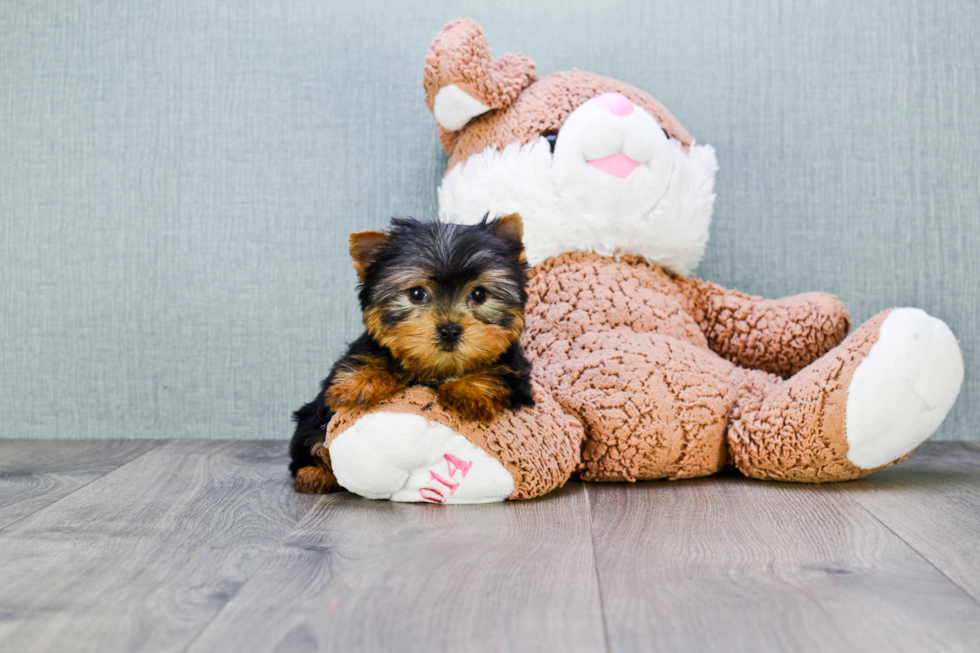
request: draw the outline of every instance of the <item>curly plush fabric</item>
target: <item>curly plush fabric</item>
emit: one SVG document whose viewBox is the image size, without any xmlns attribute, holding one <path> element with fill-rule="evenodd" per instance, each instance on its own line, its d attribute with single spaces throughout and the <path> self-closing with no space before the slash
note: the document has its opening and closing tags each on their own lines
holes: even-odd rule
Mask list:
<svg viewBox="0 0 980 653">
<path fill-rule="evenodd" d="M 450 90 L 442 122 L 457 126 L 439 133 L 450 159 L 440 192 L 440 214 L 461 218 L 506 205 L 532 219 L 552 211 L 539 229 L 524 228 L 525 247 L 536 266 L 529 277 L 523 345 L 533 368 L 537 406 L 502 416 L 490 425 L 466 423 L 439 408 L 431 390 L 412 388 L 375 410 L 420 414 L 451 428 L 498 460 L 515 480 L 512 498 L 532 498 L 559 486 L 575 471 L 588 482 L 701 477 L 731 464 L 753 478 L 803 482 L 827 482 L 857 478 L 900 460 L 934 431 L 953 405 L 963 379 L 962 354 L 948 326 L 918 309 L 885 310 L 848 335 L 851 319 L 838 298 L 819 292 L 771 301 L 673 273 L 692 270 L 704 248 L 713 200 L 714 156 L 709 147 L 698 145 L 661 103 L 625 83 L 574 70 L 534 80 L 533 62 L 516 54 L 492 63 L 485 37 L 476 24 L 465 20 L 450 23 L 430 47 L 425 74 L 426 102 L 432 110 L 442 89 Z M 624 176 L 593 165 L 596 161 L 624 157 L 637 166 Z M 338 414 L 330 424 L 327 444 L 363 414 Z M 634 246 L 645 238 L 657 243 L 657 251 Z M 605 93 L 618 93 L 605 104 L 590 101 Z"/>
<path fill-rule="evenodd" d="M 878 470 L 858 468 L 847 460 L 848 445 L 845 436 L 845 415 L 848 385 L 855 370 L 877 340 L 880 327 L 891 311 L 887 309 L 866 322 L 839 346 L 787 381 L 758 374 L 747 374 L 738 388 L 737 406 L 732 416 L 729 443 L 735 465 L 746 475 L 761 479 L 802 482 L 854 479 Z"/>
<path fill-rule="evenodd" d="M 355 411 L 338 413 L 329 424 L 326 440 L 327 448 L 335 437 L 368 412 L 383 411 L 423 415 L 428 420 L 445 424 L 499 461 L 514 478 L 514 491 L 509 499 L 527 499 L 542 495 L 564 484 L 578 467 L 584 433 L 576 419 L 563 410 L 547 390 L 534 383 L 535 408 L 503 413 L 492 423 L 467 422 L 440 406 L 435 393 L 429 388 L 413 387 L 368 411 Z"/>
<path fill-rule="evenodd" d="M 576 252 L 561 255 L 551 259 L 533 269 L 528 282 L 527 323 L 522 340 L 525 350 L 532 362 L 547 353 L 552 356 L 559 352 L 571 358 L 583 350 L 575 344 L 595 338 L 595 334 L 625 326 L 637 332 L 648 332 L 677 338 L 701 347 L 707 347 L 708 341 L 687 309 L 687 301 L 672 277 L 658 266 L 651 266 L 636 257 L 627 256 L 617 260 L 585 252 Z"/>
<path fill-rule="evenodd" d="M 689 302 L 689 311 L 707 338 L 711 349 L 732 362 L 748 368 L 767 371 L 788 378 L 838 344 L 850 330 L 850 321 L 846 306 L 835 297 L 824 293 L 808 293 L 778 300 L 766 300 L 698 280 L 679 277 L 676 283 Z"/>
<path fill-rule="evenodd" d="M 586 429 L 587 437 L 583 453 L 582 479 L 593 481 L 630 481 L 660 478 L 681 478 L 714 473 L 727 462 L 725 434 L 727 419 L 732 407 L 727 381 L 731 365 L 700 348 L 674 338 L 616 328 L 584 343 L 588 352 L 563 362 L 555 361 L 543 365 L 541 375 L 543 382 L 553 384 L 556 399 L 569 411 L 579 416 Z"/>
<path fill-rule="evenodd" d="M 542 384 L 552 388 L 558 401 L 581 420 L 586 430 L 582 479 L 604 481 L 694 477 L 714 473 L 729 461 L 727 434 L 744 384 L 753 383 L 767 391 L 778 387 L 781 379 L 764 371 L 743 370 L 711 350 L 717 349 L 751 361 L 752 352 L 782 349 L 786 343 L 795 347 L 781 371 L 809 364 L 838 344 L 847 333 L 848 315 L 836 298 L 818 292 L 771 302 L 675 275 L 630 256 L 618 260 L 580 252 L 561 255 L 535 268 L 530 279 L 526 329 L 522 342 Z M 739 427 L 748 451 L 765 430 Z M 734 462 L 751 474 L 763 468 L 747 463 L 752 459 L 741 454 Z M 750 339 L 742 338 L 748 321 L 753 323 Z M 800 457 L 790 456 L 786 463 L 797 463 Z M 762 418 L 757 411 L 751 415 L 757 422 Z M 814 417 L 815 408 L 803 417 Z"/>
</svg>

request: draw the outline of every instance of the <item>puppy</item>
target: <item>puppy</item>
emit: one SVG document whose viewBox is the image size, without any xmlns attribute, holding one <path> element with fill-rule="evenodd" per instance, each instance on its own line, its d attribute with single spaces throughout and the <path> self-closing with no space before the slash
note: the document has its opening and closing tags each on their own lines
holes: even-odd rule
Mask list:
<svg viewBox="0 0 980 653">
<path fill-rule="evenodd" d="M 350 236 L 350 251 L 360 282 L 358 292 L 366 330 L 334 365 L 314 400 L 294 413 L 296 428 L 290 447 L 290 469 L 299 492 L 322 493 L 336 488 L 324 444 L 326 428 L 335 411 L 373 406 L 413 384 L 434 388 L 441 404 L 468 420 L 489 421 L 501 411 L 534 405 L 530 381 L 531 367 L 518 342 L 524 326 L 525 288 L 528 268 L 522 244 L 523 225 L 519 215 L 513 215 L 471 226 L 393 218 L 389 232 L 359 232 Z"/>
</svg>

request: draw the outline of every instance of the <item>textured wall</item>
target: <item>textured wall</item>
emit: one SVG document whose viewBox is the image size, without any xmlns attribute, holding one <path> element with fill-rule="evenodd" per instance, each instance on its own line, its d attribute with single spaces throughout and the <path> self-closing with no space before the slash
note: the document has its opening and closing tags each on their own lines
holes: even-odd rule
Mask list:
<svg viewBox="0 0 980 653">
<path fill-rule="evenodd" d="M 446 21 L 465 14 L 483 24 L 497 53 L 522 49 L 545 72 L 578 67 L 632 82 L 665 102 L 699 141 L 715 144 L 721 167 L 714 232 L 701 276 L 752 293 L 777 296 L 819 288 L 840 295 L 859 321 L 890 305 L 918 305 L 949 322 L 962 341 L 968 372 L 964 393 L 937 438 L 980 439 L 979 303 L 980 297 L 980 91 L 980 7 L 972 0 L 941 2 L 682 1 L 621 3 L 496 1 L 464 4 L 431 0 L 401 3 L 240 0 L 235 2 L 43 1 L 0 4 L 0 437 L 117 437 L 280 438 L 289 436 L 288 412 L 310 397 L 340 349 L 360 328 L 345 240 L 349 231 L 377 227 L 391 214 L 431 215 L 445 158 L 422 100 L 421 71 L 427 44 Z"/>
</svg>

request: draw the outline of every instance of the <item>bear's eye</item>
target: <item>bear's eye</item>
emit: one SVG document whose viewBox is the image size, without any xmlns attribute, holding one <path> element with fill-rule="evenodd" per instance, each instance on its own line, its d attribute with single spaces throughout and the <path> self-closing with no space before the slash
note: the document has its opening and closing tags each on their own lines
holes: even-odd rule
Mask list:
<svg viewBox="0 0 980 653">
<path fill-rule="evenodd" d="M 408 294 L 410 301 L 414 304 L 422 304 L 426 302 L 429 297 L 427 292 L 421 287 L 416 286 L 408 290 Z"/>
<path fill-rule="evenodd" d="M 558 134 L 553 132 L 551 133 L 545 133 L 541 135 L 548 141 L 551 153 L 554 153 L 555 148 Z"/>
<path fill-rule="evenodd" d="M 487 293 L 485 289 L 481 287 L 477 287 L 472 291 L 470 295 L 470 299 L 476 304 L 481 304 L 485 301 L 487 297 Z"/>
</svg>

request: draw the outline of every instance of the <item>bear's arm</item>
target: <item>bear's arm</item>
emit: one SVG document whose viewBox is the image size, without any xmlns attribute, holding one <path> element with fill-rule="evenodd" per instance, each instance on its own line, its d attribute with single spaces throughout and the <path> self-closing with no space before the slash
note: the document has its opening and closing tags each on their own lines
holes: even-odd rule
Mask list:
<svg viewBox="0 0 980 653">
<path fill-rule="evenodd" d="M 690 312 L 707 338 L 711 349 L 728 360 L 743 367 L 765 371 L 788 378 L 842 342 L 850 328 L 850 317 L 844 304 L 833 295 L 815 292 L 774 300 L 751 296 L 700 280 L 676 276 L 675 280 L 689 302 Z"/>
</svg>

